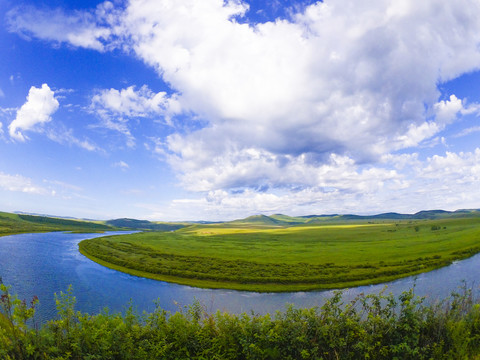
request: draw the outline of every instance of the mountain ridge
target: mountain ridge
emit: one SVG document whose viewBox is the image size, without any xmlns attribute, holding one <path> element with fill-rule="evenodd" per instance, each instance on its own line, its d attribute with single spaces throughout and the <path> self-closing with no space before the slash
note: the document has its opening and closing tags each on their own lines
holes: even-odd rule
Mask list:
<svg viewBox="0 0 480 360">
<path fill-rule="evenodd" d="M 461 217 L 480 216 L 480 209 L 460 209 L 453 211 L 449 211 L 436 209 L 434 210 L 422 210 L 412 214 L 403 214 L 395 212 L 389 212 L 372 215 L 338 214 L 293 216 L 277 213 L 271 215 L 257 214 L 240 219 L 236 219 L 231 221 L 219 221 L 215 222 L 205 221 L 175 221 L 170 222 L 142 220 L 130 218 L 123 218 L 95 221 L 98 225 L 102 224 L 111 227 L 133 230 L 162 231 L 174 231 L 190 225 L 224 224 L 231 225 L 280 226 L 313 225 L 349 221 L 367 221 L 390 220 L 432 220 L 453 217 L 457 218 Z M 56 223 L 61 223 L 65 224 L 75 221 L 93 221 L 74 217 L 42 215 L 23 212 L 14 212 L 15 215 L 26 220 L 37 222 L 44 222 L 48 219 L 54 219 Z"/>
</svg>

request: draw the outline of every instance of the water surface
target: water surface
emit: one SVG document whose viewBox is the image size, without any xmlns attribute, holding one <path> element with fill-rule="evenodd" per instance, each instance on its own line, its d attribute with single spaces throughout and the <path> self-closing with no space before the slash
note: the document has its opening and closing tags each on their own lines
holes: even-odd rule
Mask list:
<svg viewBox="0 0 480 360">
<path fill-rule="evenodd" d="M 321 306 L 325 300 L 333 295 L 333 291 L 325 291 L 282 293 L 261 293 L 216 289 L 201 289 L 137 277 L 106 268 L 81 255 L 78 250 L 78 242 L 84 239 L 114 234 L 114 232 L 102 234 L 76 234 L 55 232 L 49 233 L 24 234 L 0 237 L 0 274 L 5 284 L 12 286 L 12 293 L 18 294 L 19 298 L 29 301 L 33 295 L 37 295 L 41 301 L 36 314 L 37 321 L 43 322 L 56 316 L 54 293 L 65 292 L 71 283 L 77 300 L 76 309 L 83 312 L 96 313 L 107 307 L 114 312 L 123 311 L 131 300 L 139 312 L 153 310 L 157 299 L 162 308 L 169 311 L 176 311 L 181 306 L 190 304 L 197 298 L 209 311 L 224 310 L 235 313 L 250 312 L 262 314 L 285 309 L 285 304 L 290 303 L 298 307 Z M 409 277 L 388 283 L 388 291 L 396 295 L 409 289 L 415 284 L 415 294 L 427 297 L 428 301 L 440 300 L 458 289 L 464 280 L 479 295 L 478 281 L 480 273 L 480 253 L 468 259 L 457 262 L 447 267 L 413 277 Z M 363 286 L 344 290 L 344 300 L 352 299 L 360 293 L 378 293 L 386 284 Z"/>
</svg>

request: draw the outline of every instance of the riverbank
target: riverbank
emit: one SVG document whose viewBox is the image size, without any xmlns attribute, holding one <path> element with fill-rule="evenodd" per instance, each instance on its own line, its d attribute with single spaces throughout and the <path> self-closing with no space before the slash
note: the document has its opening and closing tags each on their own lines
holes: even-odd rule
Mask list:
<svg viewBox="0 0 480 360">
<path fill-rule="evenodd" d="M 282 227 L 268 227 L 209 225 L 187 227 L 173 232 L 151 232 L 82 241 L 79 245 L 80 252 L 86 256 L 104 266 L 137 276 L 203 288 L 217 288 L 263 292 L 305 291 L 332 289 L 382 283 L 444 267 L 454 261 L 467 258 L 480 251 L 480 218 L 469 218 L 416 221 L 397 221 L 387 220 L 376 223 L 341 223 L 333 225 Z"/>
<path fill-rule="evenodd" d="M 58 318 L 39 328 L 28 326 L 28 322 L 33 320 L 38 301 L 35 297 L 30 303 L 23 303 L 10 294 L 8 288 L 2 285 L 0 308 L 3 313 L 0 323 L 0 357 L 28 359 L 69 358 L 162 359 L 275 359 L 391 359 L 395 358 L 414 359 L 476 359 L 480 358 L 480 306 L 471 295 L 471 291 L 466 289 L 435 305 L 425 305 L 423 299 L 415 296 L 413 288 L 396 297 L 382 293 L 358 296 L 352 301 L 344 303 L 341 292 L 337 293 L 321 307 L 299 309 L 292 306 L 274 315 L 234 314 L 226 312 L 209 313 L 201 303 L 196 302 L 174 313 L 170 313 L 157 306 L 153 312 L 140 315 L 135 311 L 135 304 L 130 304 L 124 315 L 106 310 L 96 315 L 92 315 L 75 311 L 75 298 L 71 290 L 57 296 Z"/>
<path fill-rule="evenodd" d="M 109 269 L 90 260 L 78 252 L 78 242 L 87 238 L 99 237 L 98 234 L 77 234 L 56 232 L 45 234 L 41 233 L 14 235 L 1 238 L 0 245 L 0 273 L 5 283 L 12 285 L 12 291 L 18 294 L 21 299 L 30 299 L 35 295 L 40 298 L 41 303 L 36 314 L 36 320 L 42 324 L 56 318 L 56 304 L 52 294 L 66 290 L 70 284 L 75 291 L 78 310 L 91 314 L 97 314 L 107 307 L 113 312 L 123 312 L 130 301 L 138 307 L 138 312 L 153 312 L 155 308 L 154 301 L 165 310 L 174 312 L 184 305 L 191 304 L 197 300 L 206 305 L 209 312 L 226 311 L 233 314 L 252 313 L 265 315 L 285 308 L 285 304 L 291 304 L 299 308 L 309 308 L 323 305 L 336 291 L 288 292 L 265 293 L 191 287 L 134 276 Z M 476 296 L 480 296 L 480 289 L 477 284 L 480 270 L 480 253 L 472 257 L 437 270 L 383 284 L 350 288 L 342 290 L 345 303 L 351 301 L 360 294 L 376 294 L 386 286 L 396 296 L 413 287 L 419 296 L 425 296 L 428 303 L 433 304 L 449 296 L 464 282 L 474 288 Z"/>
</svg>

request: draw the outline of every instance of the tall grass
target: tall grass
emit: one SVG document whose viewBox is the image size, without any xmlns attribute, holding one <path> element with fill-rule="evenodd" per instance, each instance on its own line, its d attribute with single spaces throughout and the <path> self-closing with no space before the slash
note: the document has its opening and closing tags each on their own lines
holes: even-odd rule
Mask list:
<svg viewBox="0 0 480 360">
<path fill-rule="evenodd" d="M 225 312 L 208 313 L 200 303 L 196 302 L 171 314 L 158 306 L 152 313 L 137 314 L 133 305 L 128 306 L 124 314 L 112 314 L 106 309 L 99 314 L 91 315 L 75 311 L 75 298 L 70 288 L 56 296 L 58 317 L 38 329 L 34 324 L 34 310 L 38 300 L 27 303 L 10 294 L 8 287 L 1 283 L 0 358 L 5 359 L 480 359 L 480 305 L 473 299 L 471 290 L 464 287 L 439 304 L 427 305 L 422 298 L 416 297 L 413 288 L 396 297 L 384 291 L 373 295 L 360 295 L 353 301 L 345 303 L 339 291 L 320 308 L 299 309 L 288 305 L 284 311 L 269 315 L 244 314 L 236 315 Z"/>
</svg>

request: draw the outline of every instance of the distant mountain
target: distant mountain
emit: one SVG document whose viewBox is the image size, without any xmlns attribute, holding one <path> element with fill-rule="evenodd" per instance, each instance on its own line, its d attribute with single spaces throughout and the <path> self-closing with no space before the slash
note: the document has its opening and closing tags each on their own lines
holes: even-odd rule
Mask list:
<svg viewBox="0 0 480 360">
<path fill-rule="evenodd" d="M 239 219 L 232 221 L 226 223 L 234 225 L 237 224 L 244 224 L 270 226 L 293 226 L 307 224 L 314 224 L 337 220 L 341 220 L 341 216 L 335 215 L 316 215 L 306 216 L 292 217 L 287 215 L 281 214 L 275 214 L 270 216 L 262 215 L 258 215 L 250 216 L 244 219 Z"/>
<path fill-rule="evenodd" d="M 254 215 L 248 217 L 244 219 L 240 219 L 229 222 L 227 223 L 234 224 L 248 224 L 263 225 L 278 226 L 282 226 L 286 224 L 284 221 L 278 220 L 272 217 L 264 215 Z"/>
<path fill-rule="evenodd" d="M 162 223 L 152 222 L 145 220 L 141 220 L 126 218 L 117 219 L 109 220 L 105 222 L 108 225 L 121 228 L 125 228 L 137 230 L 145 230 L 168 231 L 173 231 L 185 227 L 185 225 L 176 223 Z"/>
<path fill-rule="evenodd" d="M 346 220 L 368 220 L 383 219 L 398 220 L 413 219 L 415 215 L 407 214 L 402 214 L 391 212 L 387 213 L 385 213 L 374 215 L 350 215 L 352 214 L 342 215 L 338 216 L 337 219 Z"/>
<path fill-rule="evenodd" d="M 340 215 L 336 214 L 329 214 L 327 215 L 312 215 L 300 216 L 297 218 L 303 218 L 307 219 L 314 218 L 328 218 L 337 217 Z"/>
<path fill-rule="evenodd" d="M 181 222 L 183 225 L 183 223 L 188 224 L 198 224 L 205 225 L 214 224 L 218 224 L 225 223 L 222 221 L 209 221 L 201 220 L 199 221 L 191 221 Z"/>
<path fill-rule="evenodd" d="M 51 231 L 65 231 L 88 232 L 110 231 L 116 229 L 101 222 L 91 222 L 82 220 L 61 218 L 36 215 L 19 214 L 0 212 L 0 236 L 4 234 L 9 234 L 29 232 L 36 232 L 40 231 L 44 232 Z"/>
<path fill-rule="evenodd" d="M 394 212 L 383 213 L 374 215 L 356 215 L 350 214 L 340 215 L 336 214 L 328 215 L 312 215 L 293 217 L 282 214 L 274 214 L 269 216 L 263 215 L 256 215 L 228 222 L 230 224 L 250 224 L 270 226 L 292 226 L 306 224 L 310 224 L 331 223 L 347 221 L 364 221 L 387 220 L 409 220 L 436 219 L 480 216 L 480 210 L 474 209 L 464 209 L 455 211 L 435 210 L 421 211 L 414 214 L 402 214 Z"/>
<path fill-rule="evenodd" d="M 19 211 L 15 211 L 14 214 L 23 215 L 28 215 L 41 217 L 50 218 L 68 219 L 73 220 L 78 220 L 77 218 L 68 216 L 58 216 L 46 214 L 32 213 Z M 82 220 L 89 221 L 93 221 L 95 220 L 87 219 L 83 219 Z"/>
<path fill-rule="evenodd" d="M 429 220 L 451 218 L 458 218 L 480 216 L 480 209 L 460 209 L 455 211 L 435 210 L 428 210 L 420 211 L 414 214 L 402 214 L 394 212 L 390 212 L 373 215 L 359 215 L 349 214 L 341 215 L 337 214 L 323 215 L 319 215 L 291 216 L 283 214 L 274 214 L 269 216 L 261 214 L 226 222 L 195 221 L 181 222 L 154 222 L 129 218 L 122 218 L 105 221 L 95 221 L 84 219 L 78 219 L 70 217 L 63 217 L 34 214 L 22 212 L 16 212 L 15 214 L 5 213 L 0 213 L 0 217 L 6 221 L 19 223 L 19 221 L 23 221 L 25 225 L 30 224 L 51 228 L 59 227 L 63 228 L 68 227 L 74 229 L 89 229 L 97 231 L 106 230 L 112 230 L 112 228 L 119 228 L 131 230 L 168 231 L 174 231 L 190 225 L 223 224 L 236 226 L 240 225 L 263 226 L 272 227 L 306 225 L 313 225 L 354 221 L 405 220 Z"/>
</svg>

